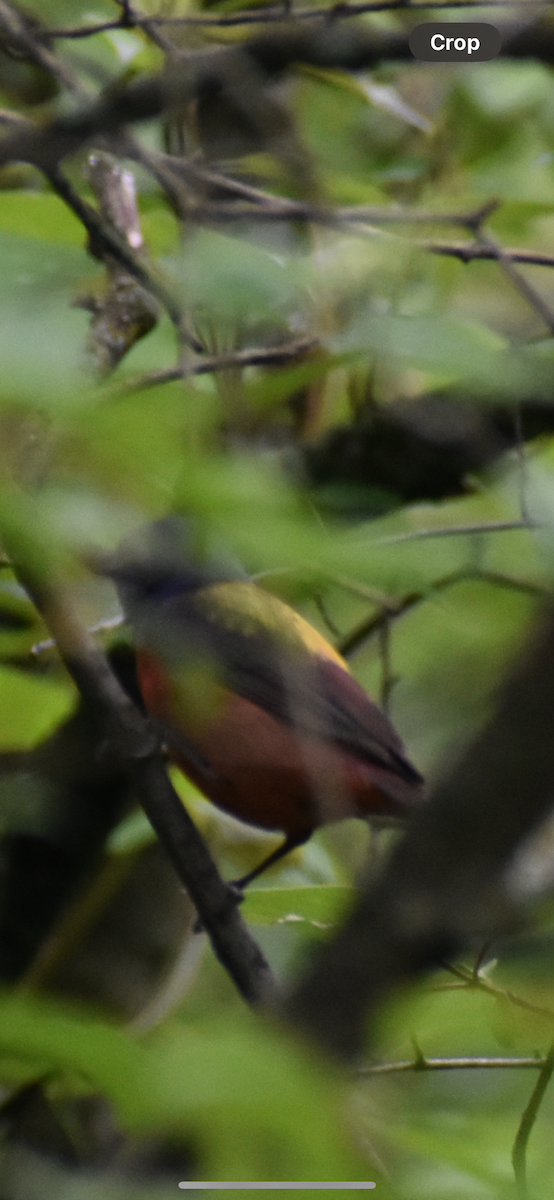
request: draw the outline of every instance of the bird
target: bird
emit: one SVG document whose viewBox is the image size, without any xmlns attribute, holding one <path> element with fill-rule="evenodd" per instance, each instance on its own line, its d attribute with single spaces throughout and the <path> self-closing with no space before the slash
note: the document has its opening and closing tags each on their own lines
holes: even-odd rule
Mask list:
<svg viewBox="0 0 554 1200">
<path fill-rule="evenodd" d="M 172 516 L 156 521 L 125 542 L 102 568 L 117 586 L 125 618 L 133 629 L 139 686 L 146 709 L 158 727 L 169 756 L 195 786 L 220 809 L 255 827 L 284 834 L 282 845 L 234 884 L 240 891 L 295 848 L 305 843 L 318 827 L 352 817 L 398 821 L 416 808 L 425 795 L 422 776 L 407 758 L 405 748 L 392 723 L 353 677 L 345 660 L 319 632 L 294 609 L 251 578 L 227 552 L 200 553 L 196 528 L 190 518 Z"/>
</svg>

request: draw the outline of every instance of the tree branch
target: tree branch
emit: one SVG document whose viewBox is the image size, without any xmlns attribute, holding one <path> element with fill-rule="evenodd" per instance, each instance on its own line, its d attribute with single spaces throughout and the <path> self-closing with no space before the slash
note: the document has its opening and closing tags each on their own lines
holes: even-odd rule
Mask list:
<svg viewBox="0 0 554 1200">
<path fill-rule="evenodd" d="M 266 1001 L 276 988 L 269 966 L 241 917 L 234 893 L 221 878 L 208 849 L 168 778 L 156 735 L 151 724 L 135 707 L 113 673 L 107 661 L 73 611 L 69 600 L 53 577 L 42 548 L 18 519 L 14 522 L 10 512 L 12 496 L 5 500 L 0 517 L 2 540 L 16 574 L 28 592 L 56 642 L 63 663 L 106 732 L 106 741 L 128 775 L 145 812 L 163 844 L 198 912 L 217 956 L 246 1000 L 255 1005 Z"/>
<path fill-rule="evenodd" d="M 199 360 L 189 364 L 160 369 L 126 381 L 117 387 L 126 392 L 133 392 L 198 374 L 214 373 L 231 368 L 242 369 L 251 366 L 262 366 L 267 367 L 286 364 L 303 357 L 318 344 L 316 340 L 307 338 L 275 346 L 252 348 L 247 348 L 218 355 L 205 355 Z"/>
</svg>

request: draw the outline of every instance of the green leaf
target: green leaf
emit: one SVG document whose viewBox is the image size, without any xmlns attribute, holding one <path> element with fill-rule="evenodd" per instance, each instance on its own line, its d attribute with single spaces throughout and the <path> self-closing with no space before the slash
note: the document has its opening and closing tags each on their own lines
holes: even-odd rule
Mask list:
<svg viewBox="0 0 554 1200">
<path fill-rule="evenodd" d="M 243 338 L 247 330 L 250 337 L 265 328 L 270 329 L 291 310 L 299 290 L 300 267 L 290 255 L 272 253 L 258 246 L 215 232 L 201 231 L 194 234 L 186 244 L 181 255 L 173 260 L 172 269 L 181 283 L 187 303 L 210 337 L 216 336 L 215 349 L 225 349 L 238 330 Z"/>
<path fill-rule="evenodd" d="M 33 677 L 5 666 L 0 666 L 0 750 L 28 750 L 50 734 L 74 709 L 76 698 L 75 691 L 70 682 Z"/>
<path fill-rule="evenodd" d="M 521 118 L 522 111 L 529 107 L 534 107 L 552 99 L 553 89 L 550 73 L 543 64 L 530 62 L 518 63 L 502 62 L 500 71 L 497 63 L 484 65 L 476 72 L 466 73 L 465 86 L 471 92 L 485 112 L 492 115 L 513 116 Z"/>
<path fill-rule="evenodd" d="M 261 1024 L 245 1012 L 238 1019 L 228 1018 L 222 1028 L 220 1021 L 208 1020 L 195 1025 L 193 1031 L 172 1031 L 155 1042 L 159 1086 L 168 1110 L 187 1113 L 190 1131 L 195 1133 L 203 1149 L 203 1177 L 215 1180 L 343 1181 L 376 1179 L 371 1167 L 349 1139 L 347 1110 L 348 1094 L 344 1076 L 330 1065 L 321 1062 L 298 1040 Z"/>
<path fill-rule="evenodd" d="M 260 378 L 244 382 L 244 396 L 246 405 L 256 410 L 269 410 L 285 401 L 296 392 L 319 380 L 338 367 L 354 363 L 358 357 L 357 353 L 313 358 L 299 364 L 266 373 Z"/>
<path fill-rule="evenodd" d="M 82 224 L 68 207 L 58 196 L 45 192 L 24 192 L 20 190 L 12 192 L 0 190 L 0 230 L 5 233 L 83 248 L 86 243 L 87 236 Z"/>
<path fill-rule="evenodd" d="M 393 363 L 399 368 L 409 365 L 437 376 L 443 384 L 447 380 L 470 389 L 471 396 L 477 395 L 495 400 L 539 395 L 550 396 L 551 381 L 547 367 L 532 351 L 510 347 L 505 340 L 482 325 L 445 316 L 377 316 L 369 310 L 338 340 L 338 345 L 372 352 L 378 361 L 389 366 Z"/>
<path fill-rule="evenodd" d="M 177 382 L 137 394 L 94 401 L 76 416 L 71 428 L 66 426 L 72 443 L 80 448 L 72 465 L 77 485 L 86 477 L 102 489 L 150 508 L 154 511 L 169 507 L 176 482 L 186 463 L 186 448 L 197 416 L 200 424 L 209 417 L 209 401 Z"/>
<path fill-rule="evenodd" d="M 274 887 L 251 889 L 247 892 L 242 910 L 246 920 L 254 925 L 265 925 L 293 923 L 305 923 L 325 927 L 339 923 L 356 895 L 355 889 L 349 886 L 327 885 L 291 887 Z"/>
<path fill-rule="evenodd" d="M 88 318 L 84 312 L 71 306 L 75 285 L 94 270 L 82 242 L 80 247 L 63 237 L 64 244 L 34 236 L 28 229 L 24 237 L 0 230 L 0 357 L 3 365 L 0 383 L 0 405 L 18 403 L 51 411 L 73 407 L 80 403 L 88 383 L 83 374 L 85 342 Z"/>
<path fill-rule="evenodd" d="M 150 1105 L 148 1093 L 151 1082 L 148 1078 L 147 1058 L 143 1049 L 135 1044 L 130 1037 L 96 1018 L 45 1000 L 25 999 L 4 993 L 0 995 L 0 1075 L 2 1070 L 2 1057 L 19 1057 L 24 1063 L 28 1060 L 41 1064 L 40 1069 L 76 1072 L 113 1100 L 119 1110 L 120 1117 L 132 1127 L 144 1125 Z"/>
<path fill-rule="evenodd" d="M 320 1062 L 300 1041 L 261 1023 L 248 1013 L 227 1020 L 223 1028 L 217 1015 L 190 1028 L 178 1026 L 155 1034 L 141 1046 L 133 1037 L 79 1011 L 43 1001 L 5 995 L 0 998 L 0 1055 L 9 1060 L 13 1076 L 13 1057 L 36 1063 L 37 1071 L 75 1072 L 114 1103 L 118 1120 L 131 1131 L 164 1134 L 167 1139 L 194 1141 L 199 1165 L 198 1177 L 210 1180 L 322 1180 L 357 1181 L 372 1178 L 372 1169 L 349 1131 L 349 1079 L 327 1062 Z"/>
</svg>

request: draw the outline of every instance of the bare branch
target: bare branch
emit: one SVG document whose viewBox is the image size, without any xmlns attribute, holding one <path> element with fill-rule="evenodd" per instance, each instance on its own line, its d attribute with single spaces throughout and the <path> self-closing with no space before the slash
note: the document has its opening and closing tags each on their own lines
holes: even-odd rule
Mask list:
<svg viewBox="0 0 554 1200">
<path fill-rule="evenodd" d="M 508 532 L 521 529 L 527 530 L 539 527 L 535 523 L 519 520 L 492 521 L 473 524 L 417 530 L 381 538 L 378 544 L 383 545 L 453 536 L 467 536 L 503 532 Z"/>
<path fill-rule="evenodd" d="M 315 339 L 301 339 L 282 345 L 240 350 L 213 356 L 204 355 L 199 361 L 194 361 L 185 367 L 181 365 L 150 372 L 127 381 L 119 386 L 125 391 L 136 391 L 193 375 L 211 373 L 232 368 L 245 368 L 249 366 L 267 366 L 282 365 L 303 357 L 318 344 Z"/>
<path fill-rule="evenodd" d="M 369 1076 L 410 1072 L 426 1072 L 435 1071 L 497 1069 L 542 1069 L 548 1061 L 546 1057 L 496 1057 L 492 1056 L 478 1057 L 459 1057 L 429 1058 L 424 1055 L 413 1060 L 402 1060 L 372 1065 L 360 1068 L 359 1072 L 360 1076 Z"/>
<path fill-rule="evenodd" d="M 493 260 L 498 256 L 489 248 L 474 242 L 458 243 L 448 243 L 432 241 L 421 241 L 419 244 L 433 253 L 457 258 L 466 263 L 478 260 Z M 538 252 L 521 249 L 506 249 L 502 252 L 511 262 L 552 268 L 554 264 L 554 256 Z"/>
<path fill-rule="evenodd" d="M 514 1006 L 541 1018 L 549 1023 L 554 1025 L 554 1011 L 527 999 L 509 989 L 501 987 L 495 984 L 481 973 L 477 974 L 472 970 L 452 964 L 442 964 L 447 969 L 461 981 L 461 985 L 469 989 L 477 989 L 493 997 L 504 1001 Z"/>
</svg>

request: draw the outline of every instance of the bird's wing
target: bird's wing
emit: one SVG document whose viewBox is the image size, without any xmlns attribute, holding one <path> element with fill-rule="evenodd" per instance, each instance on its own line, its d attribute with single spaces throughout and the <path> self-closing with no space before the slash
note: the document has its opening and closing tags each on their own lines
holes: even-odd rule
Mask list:
<svg viewBox="0 0 554 1200">
<path fill-rule="evenodd" d="M 187 629 L 188 649 L 183 642 L 181 656 L 183 663 L 193 649 L 205 648 L 206 658 L 225 686 L 301 731 L 341 745 L 365 761 L 383 768 L 416 788 L 421 784 L 421 777 L 406 759 L 403 744 L 390 721 L 369 698 L 331 646 L 301 618 L 291 628 L 290 619 L 299 615 L 271 596 L 268 621 L 263 603 L 268 594 L 256 588 L 252 603 L 247 583 L 212 587 L 192 597 L 173 598 L 168 611 L 169 622 L 181 637 Z M 310 644 L 306 644 L 303 626 L 310 630 Z M 246 599 L 246 609 L 231 602 Z"/>
<path fill-rule="evenodd" d="M 418 787 L 422 782 L 421 776 L 407 760 L 403 745 L 390 721 L 370 699 L 354 678 L 343 668 L 332 660 L 317 655 L 302 663 L 278 661 L 247 662 L 244 658 L 227 663 L 226 680 L 232 689 L 251 701 L 260 705 L 279 719 L 307 733 L 338 744 L 362 759 L 387 770 Z"/>
</svg>

